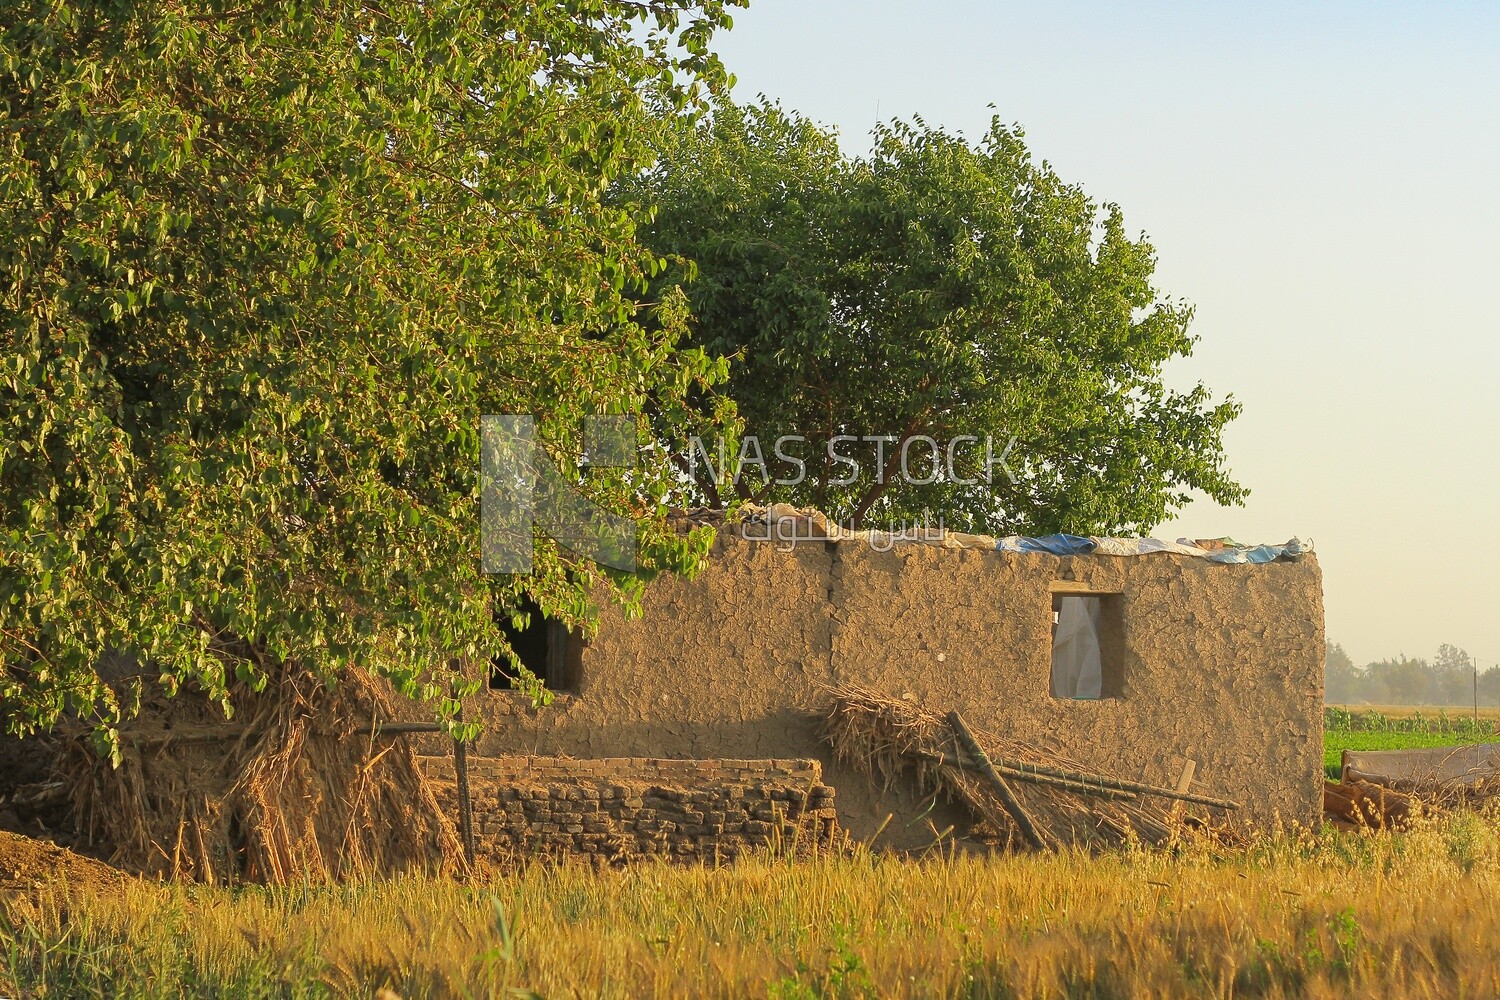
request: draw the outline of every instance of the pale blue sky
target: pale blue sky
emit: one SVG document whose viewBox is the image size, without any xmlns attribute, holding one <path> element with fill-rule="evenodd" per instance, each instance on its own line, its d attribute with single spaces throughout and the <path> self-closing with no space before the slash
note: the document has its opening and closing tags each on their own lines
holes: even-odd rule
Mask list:
<svg viewBox="0 0 1500 1000">
<path fill-rule="evenodd" d="M 1360 662 L 1397 653 L 1431 656 L 1440 642 L 1455 642 L 1487 661 L 1500 655 L 1500 547 L 1494 538 L 1500 485 L 1500 401 L 1494 386 L 1500 353 L 1500 193 L 1500 5 L 1489 3 L 1028 3 L 754 0 L 718 44 L 744 101 L 761 92 L 838 129 L 848 150 L 861 152 L 875 120 L 913 114 L 978 137 L 994 113 L 1025 128 L 1032 151 L 1097 198 L 1121 204 L 1130 230 L 1147 232 L 1158 250 L 1160 289 L 1196 303 L 1198 350 L 1170 371 L 1174 384 L 1202 380 L 1220 394 L 1233 391 L 1246 410 L 1227 435 L 1231 466 L 1254 493 L 1243 510 L 1198 503 L 1155 532 L 1162 537 L 1231 535 L 1245 542 L 1313 538 L 1324 570 L 1328 634 Z"/>
</svg>

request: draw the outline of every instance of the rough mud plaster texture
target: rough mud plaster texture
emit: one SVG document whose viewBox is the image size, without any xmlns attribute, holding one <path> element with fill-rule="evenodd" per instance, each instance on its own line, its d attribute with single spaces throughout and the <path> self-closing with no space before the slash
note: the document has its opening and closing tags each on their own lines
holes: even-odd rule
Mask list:
<svg viewBox="0 0 1500 1000">
<path fill-rule="evenodd" d="M 837 832 L 833 789 L 822 782 L 819 763 L 811 760 L 681 760 L 496 757 L 469 760 L 469 779 L 477 856 L 501 863 L 519 855 L 588 855 L 611 861 L 646 856 L 712 863 L 729 860 L 748 851 L 767 848 L 804 852 L 833 843 Z M 453 758 L 428 755 L 420 760 L 442 806 L 453 816 L 458 808 Z"/>
<path fill-rule="evenodd" d="M 1197 762 L 1195 788 L 1243 802 L 1240 818 L 1261 825 L 1316 822 L 1320 806 L 1323 621 L 1320 573 L 1315 558 L 1259 565 L 1226 565 L 1174 554 L 1066 557 L 909 543 L 881 552 L 858 540 L 802 542 L 789 549 L 722 531 L 708 570 L 695 579 L 663 578 L 650 585 L 638 620 L 608 608 L 584 654 L 577 689 L 537 712 L 511 692 L 482 692 L 470 705 L 486 722 L 480 754 L 566 754 L 578 757 L 735 758 L 810 758 L 822 760 L 824 779 L 838 790 L 839 823 L 857 837 L 872 834 L 889 812 L 896 815 L 882 842 L 919 842 L 950 818 L 940 810 L 922 817 L 922 804 L 904 788 L 874 789 L 865 777 L 835 763 L 815 736 L 819 713 L 828 703 L 827 685 L 846 682 L 913 699 L 935 710 L 961 709 L 972 725 L 1021 740 L 1045 741 L 1083 763 L 1152 782 L 1174 784 L 1189 757 Z M 1123 674 L 1120 697 L 1094 701 L 1057 700 L 1049 693 L 1052 594 L 1059 591 L 1116 594 L 1117 621 L 1107 638 Z"/>
</svg>

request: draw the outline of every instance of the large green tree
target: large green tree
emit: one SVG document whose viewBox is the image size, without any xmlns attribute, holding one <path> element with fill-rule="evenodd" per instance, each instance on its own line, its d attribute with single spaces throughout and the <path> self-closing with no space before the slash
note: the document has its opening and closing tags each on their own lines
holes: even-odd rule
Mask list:
<svg viewBox="0 0 1500 1000">
<path fill-rule="evenodd" d="M 580 472 L 580 421 L 586 414 L 652 412 L 661 427 L 687 415 L 680 400 L 721 376 L 721 363 L 677 345 L 684 313 L 679 295 L 640 305 L 636 293 L 663 262 L 637 242 L 632 217 L 601 200 L 608 183 L 646 163 L 654 128 L 726 81 L 707 41 L 728 19 L 725 0 L 602 0 L 554 5 L 443 0 L 372 2 L 6 1 L 0 7 L 0 424 L 0 712 L 22 733 L 75 711 L 108 730 L 124 700 L 94 669 L 102 650 L 129 652 L 169 689 L 189 679 L 219 698 L 235 675 L 259 684 L 269 666 L 290 661 L 327 678 L 356 663 L 420 692 L 423 672 L 453 657 L 487 658 L 506 646 L 491 609 L 515 608 L 526 591 L 550 614 L 577 623 L 588 619 L 596 572 L 541 537 L 533 576 L 487 578 L 480 572 L 477 504 L 481 413 L 533 413 L 560 467 L 601 502 L 642 518 L 644 570 L 692 567 L 703 539 L 680 540 L 663 525 L 662 503 L 678 482 L 656 448 L 632 472 Z M 612 581 L 628 599 L 634 576 Z"/>
<path fill-rule="evenodd" d="M 727 389 L 757 444 L 727 449 L 739 475 L 723 476 L 712 445 L 690 467 L 712 503 L 733 496 L 814 504 L 841 518 L 910 518 L 929 510 L 952 527 L 1018 533 L 1146 531 L 1197 490 L 1228 504 L 1245 495 L 1225 470 L 1221 431 L 1239 410 L 1233 401 L 1214 402 L 1202 384 L 1180 393 L 1163 384 L 1163 365 L 1191 351 L 1190 307 L 1162 296 L 1152 284 L 1155 254 L 1146 239 L 1129 237 L 1118 206 L 1098 203 L 1030 156 L 1020 132 L 996 122 L 976 145 L 917 120 L 876 127 L 868 156 L 847 157 L 833 134 L 772 104 L 720 104 L 710 121 L 672 128 L 651 171 L 621 181 L 619 200 L 657 211 L 642 235 L 654 249 L 687 262 L 660 278 L 659 287 L 686 282 L 695 343 L 736 360 Z M 795 467 L 776 459 L 772 442 L 786 436 L 782 452 L 805 463 L 802 482 Z M 704 474 L 712 458 L 717 484 Z"/>
</svg>

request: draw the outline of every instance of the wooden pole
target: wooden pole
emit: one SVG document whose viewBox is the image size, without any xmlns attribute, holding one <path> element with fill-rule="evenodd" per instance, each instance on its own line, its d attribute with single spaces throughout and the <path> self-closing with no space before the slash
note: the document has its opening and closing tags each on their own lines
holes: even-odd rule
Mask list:
<svg viewBox="0 0 1500 1000">
<path fill-rule="evenodd" d="M 1084 794 L 1092 794 L 1108 797 L 1128 798 L 1140 795 L 1203 804 L 1226 809 L 1240 808 L 1236 802 L 1088 773 L 1062 770 L 1005 758 L 989 758 L 991 765 L 1004 777 L 1039 784 L 1047 784 Z M 962 756 L 931 754 L 915 754 L 940 763 L 950 762 L 959 767 L 979 768 L 978 761 L 971 756 Z"/>
<path fill-rule="evenodd" d="M 963 749 L 974 759 L 980 772 L 998 795 L 1007 812 L 1029 845 L 1038 850 L 1047 850 L 1047 845 L 1012 790 L 995 768 L 968 728 L 959 712 L 955 709 L 948 714 L 948 722 Z"/>
<path fill-rule="evenodd" d="M 122 729 L 119 736 L 122 743 L 141 745 L 151 745 L 169 743 L 226 742 L 243 737 L 248 730 L 245 726 L 237 724 L 182 726 L 175 729 Z M 441 733 L 445 727 L 436 723 L 410 722 L 387 722 L 372 724 L 359 724 L 336 734 L 342 736 L 379 738 L 410 734 Z M 59 734 L 76 738 L 86 736 L 89 731 L 78 727 L 59 727 Z M 313 730 L 320 734 L 327 734 L 328 730 Z"/>
<path fill-rule="evenodd" d="M 1138 798 L 1137 793 L 1102 787 L 1097 785 L 1032 773 L 1005 767 L 995 767 L 1003 777 L 1019 780 L 1024 782 L 1058 788 L 1075 793 L 1110 799 L 1132 800 Z M 910 755 L 935 762 L 941 766 L 946 765 L 960 768 L 975 769 L 979 766 L 977 761 L 967 754 L 951 754 L 914 752 Z"/>
<path fill-rule="evenodd" d="M 472 811 L 468 778 L 467 758 L 466 747 L 462 740 L 454 738 L 454 756 L 459 815 L 459 830 L 463 845 L 467 863 L 472 867 L 475 859 L 475 849 L 472 825 Z M 462 711 L 461 706 L 455 716 L 455 721 L 462 722 Z"/>
<path fill-rule="evenodd" d="M 459 815 L 459 832 L 463 847 L 466 861 L 471 870 L 475 862 L 475 849 L 466 744 L 455 735 L 454 742 L 454 760 L 457 802 Z M 455 659 L 447 663 L 453 674 L 454 688 L 449 692 L 456 700 L 454 723 L 460 728 L 463 721 L 463 701 L 457 690 L 461 685 L 466 666 L 465 660 Z"/>
<path fill-rule="evenodd" d="M 1226 809 L 1239 809 L 1239 804 L 1231 800 L 1220 799 L 1193 793 L 1180 793 L 1171 789 L 1097 775 L 1063 770 L 1005 758 L 997 758 L 993 761 L 997 766 L 1033 774 L 1063 778 L 1104 788 L 1135 792 L 1140 794 L 1201 804 Z"/>
<path fill-rule="evenodd" d="M 373 729 L 373 735 L 378 737 L 408 734 L 435 733 L 442 732 L 444 727 L 440 724 L 436 723 L 404 722 L 389 722 L 380 724 Z"/>
<path fill-rule="evenodd" d="M 1108 788 L 1104 788 L 1086 783 L 1052 777 L 1004 767 L 995 768 L 1004 777 L 1029 783 L 1053 787 L 1074 793 L 1109 799 L 1132 800 L 1138 798 L 1138 793 Z"/>
</svg>

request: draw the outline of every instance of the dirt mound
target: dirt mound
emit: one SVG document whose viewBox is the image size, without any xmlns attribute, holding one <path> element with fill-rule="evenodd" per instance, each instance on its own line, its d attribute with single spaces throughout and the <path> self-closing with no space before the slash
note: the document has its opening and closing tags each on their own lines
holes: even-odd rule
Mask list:
<svg viewBox="0 0 1500 1000">
<path fill-rule="evenodd" d="M 126 874 L 104 863 L 47 842 L 0 830 L 0 897 L 25 892 L 49 883 L 65 883 L 70 886 L 88 888 L 103 888 L 118 884 L 128 878 Z"/>
</svg>

